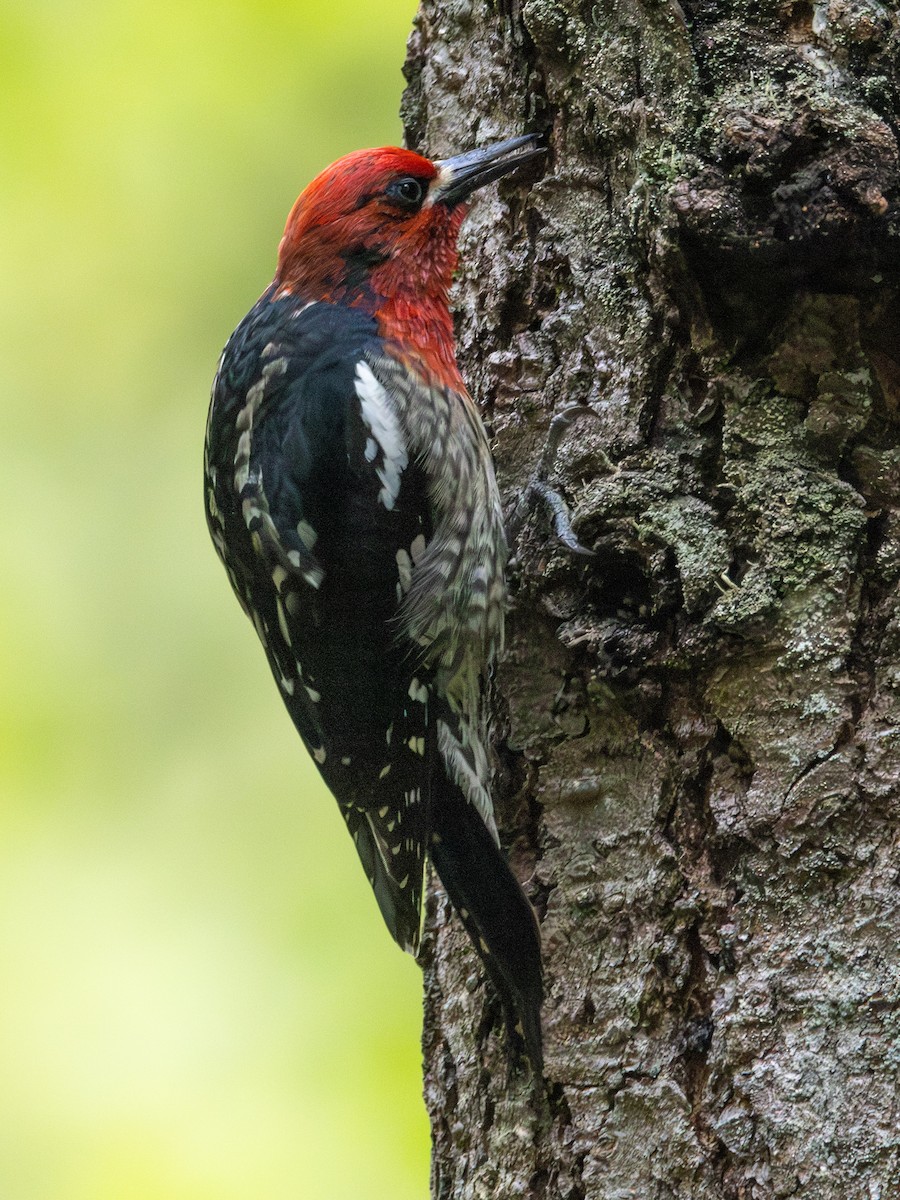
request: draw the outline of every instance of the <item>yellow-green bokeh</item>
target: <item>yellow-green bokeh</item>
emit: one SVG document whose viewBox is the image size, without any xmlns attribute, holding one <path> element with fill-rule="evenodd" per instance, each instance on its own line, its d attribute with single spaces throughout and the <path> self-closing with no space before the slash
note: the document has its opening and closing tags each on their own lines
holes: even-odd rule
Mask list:
<svg viewBox="0 0 900 1200">
<path fill-rule="evenodd" d="M 10 1200 L 405 1200 L 427 1192 L 427 1134 L 419 1078 L 420 974 L 387 936 L 348 838 L 286 718 L 255 639 L 210 548 L 203 520 L 199 467 L 209 385 L 223 341 L 271 275 L 282 222 L 299 188 L 328 161 L 355 147 L 399 140 L 400 68 L 414 0 L 0 0 L 0 888 L 0 1198 Z"/>
</svg>

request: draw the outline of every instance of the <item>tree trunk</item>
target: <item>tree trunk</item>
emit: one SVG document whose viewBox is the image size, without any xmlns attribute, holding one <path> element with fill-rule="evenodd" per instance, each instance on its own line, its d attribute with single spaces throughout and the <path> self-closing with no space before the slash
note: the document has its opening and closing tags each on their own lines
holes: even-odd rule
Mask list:
<svg viewBox="0 0 900 1200">
<path fill-rule="evenodd" d="M 590 560 L 559 546 L 544 507 L 518 518 L 506 655 L 496 675 L 497 800 L 507 846 L 541 916 L 546 977 L 546 1097 L 507 1069 L 499 1014 L 459 925 L 435 891 L 424 1040 L 435 1197 L 562 1200 L 819 1198 L 881 1200 L 900 1195 L 898 816 L 900 805 L 900 338 L 898 180 L 900 17 L 879 0 L 673 0 L 424 0 L 410 45 L 404 113 L 410 145 L 441 155 L 533 129 L 551 132 L 545 173 L 479 197 L 464 232 L 456 300 L 461 367 L 488 420 L 509 514 L 541 461 L 553 412 L 581 403 L 547 472 L 570 505 L 578 538 L 597 552 Z"/>
</svg>

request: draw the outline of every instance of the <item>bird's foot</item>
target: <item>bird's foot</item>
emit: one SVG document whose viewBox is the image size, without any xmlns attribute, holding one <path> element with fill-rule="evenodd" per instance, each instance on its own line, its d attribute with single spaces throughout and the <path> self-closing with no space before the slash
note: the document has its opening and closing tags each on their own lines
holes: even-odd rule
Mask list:
<svg viewBox="0 0 900 1200">
<path fill-rule="evenodd" d="M 552 487 L 547 478 L 554 470 L 562 438 L 574 419 L 581 415 L 598 416 L 594 409 L 585 404 L 575 403 L 566 406 L 554 415 L 550 423 L 545 448 L 534 474 L 527 484 L 517 505 L 511 522 L 513 539 L 517 538 L 523 524 L 537 501 L 545 506 L 550 516 L 556 538 L 573 553 L 588 557 L 594 557 L 594 551 L 582 545 L 573 530 L 569 508 L 559 491 Z M 601 450 L 601 461 L 612 471 L 619 470 Z"/>
</svg>

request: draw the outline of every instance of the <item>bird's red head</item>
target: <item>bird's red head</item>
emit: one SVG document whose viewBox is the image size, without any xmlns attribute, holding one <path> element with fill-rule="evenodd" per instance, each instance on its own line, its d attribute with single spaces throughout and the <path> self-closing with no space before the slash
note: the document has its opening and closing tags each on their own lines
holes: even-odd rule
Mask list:
<svg viewBox="0 0 900 1200">
<path fill-rule="evenodd" d="M 457 259 L 457 238 L 471 192 L 542 153 L 531 134 L 495 146 L 434 162 L 413 152 L 392 147 L 354 152 L 336 161 L 310 183 L 292 208 L 280 246 L 275 281 L 276 293 L 364 308 L 377 317 L 381 334 L 390 341 L 414 351 L 424 366 L 444 380 L 457 382 L 448 294 Z"/>
</svg>

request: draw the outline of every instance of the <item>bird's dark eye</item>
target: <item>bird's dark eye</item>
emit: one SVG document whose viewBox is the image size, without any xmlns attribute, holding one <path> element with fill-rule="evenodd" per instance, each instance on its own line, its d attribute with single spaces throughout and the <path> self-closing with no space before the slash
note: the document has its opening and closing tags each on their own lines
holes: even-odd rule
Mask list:
<svg viewBox="0 0 900 1200">
<path fill-rule="evenodd" d="M 417 208 L 424 198 L 426 189 L 423 182 L 413 177 L 405 177 L 394 181 L 388 186 L 386 193 L 390 200 L 400 207 L 410 210 Z"/>
</svg>

